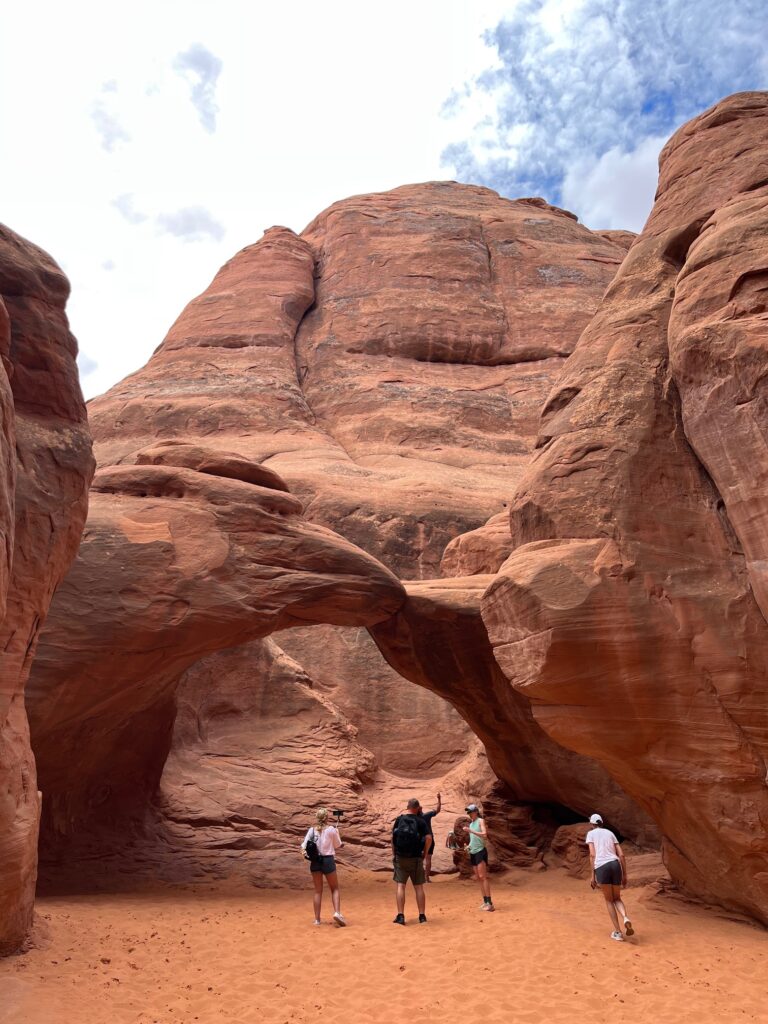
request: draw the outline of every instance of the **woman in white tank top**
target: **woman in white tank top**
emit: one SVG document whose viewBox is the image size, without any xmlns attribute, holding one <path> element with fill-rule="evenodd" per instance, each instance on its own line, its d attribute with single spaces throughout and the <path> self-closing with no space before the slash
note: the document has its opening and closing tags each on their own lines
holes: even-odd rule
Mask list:
<svg viewBox="0 0 768 1024">
<path fill-rule="evenodd" d="M 329 823 L 329 811 L 325 808 L 319 808 L 316 813 L 316 822 L 309 829 L 301 845 L 306 857 L 307 844 L 312 840 L 317 846 L 318 857 L 310 860 L 310 870 L 314 885 L 313 902 L 315 916 L 314 925 L 320 925 L 323 890 L 323 878 L 325 878 L 330 889 L 334 909 L 333 920 L 337 926 L 345 926 L 346 922 L 340 911 L 340 894 L 335 857 L 335 851 L 343 845 L 338 829 Z"/>
<path fill-rule="evenodd" d="M 591 866 L 591 885 L 593 889 L 599 885 L 603 892 L 607 910 L 614 926 L 611 938 L 617 941 L 624 941 L 624 935 L 621 930 L 620 917 L 622 918 L 627 937 L 633 935 L 634 930 L 621 897 L 621 887 L 626 885 L 627 875 L 624 854 L 616 837 L 611 831 L 603 827 L 602 817 L 598 814 L 593 814 L 590 818 L 590 824 L 594 826 L 586 835 L 585 842 L 588 846 Z"/>
</svg>

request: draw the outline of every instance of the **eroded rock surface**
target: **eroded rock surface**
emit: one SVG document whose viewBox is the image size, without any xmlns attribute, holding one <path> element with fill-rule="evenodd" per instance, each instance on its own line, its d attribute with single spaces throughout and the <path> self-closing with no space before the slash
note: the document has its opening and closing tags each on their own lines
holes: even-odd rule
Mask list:
<svg viewBox="0 0 768 1024">
<path fill-rule="evenodd" d="M 665 838 L 665 860 L 674 879 L 688 891 L 747 912 L 768 924 L 768 718 L 768 631 L 764 617 L 762 484 L 765 462 L 765 285 L 768 254 L 763 229 L 768 209 L 768 94 L 746 93 L 729 98 L 680 129 L 662 152 L 657 204 L 545 405 L 537 452 L 519 486 L 510 517 L 514 549 L 482 601 L 483 615 L 501 668 L 516 690 L 530 701 L 535 719 L 554 740 L 597 761 L 655 819 Z"/>
<path fill-rule="evenodd" d="M 0 909 L 0 954 L 11 952 L 21 944 L 31 925 L 37 858 L 37 840 L 40 805 L 23 696 L 26 679 L 53 591 L 75 555 L 86 512 L 87 489 L 93 466 L 85 414 L 75 363 L 77 349 L 64 312 L 70 285 L 49 255 L 0 225 L 0 513 Z"/>
<path fill-rule="evenodd" d="M 277 227 L 226 264 L 203 295 L 189 303 L 148 365 L 89 405 L 98 458 L 113 491 L 98 491 L 82 559 L 57 601 L 48 649 L 33 691 L 35 732 L 46 784 L 58 793 L 47 825 L 66 832 L 78 805 L 109 805 L 92 783 L 66 795 L 53 770 L 58 756 L 88 735 L 98 753 L 88 776 L 118 737 L 141 733 L 147 740 L 121 743 L 121 777 L 137 782 L 131 759 L 157 751 L 153 768 L 137 791 L 154 786 L 170 746 L 169 773 L 181 732 L 171 737 L 175 707 L 154 666 L 136 668 L 129 685 L 100 642 L 86 656 L 66 648 L 106 599 L 106 619 L 118 616 L 116 599 L 100 592 L 96 569 L 106 552 L 110 571 L 135 560 L 138 569 L 118 588 L 122 621 L 134 621 L 139 632 L 130 647 L 156 647 L 155 624 L 186 613 L 188 574 L 216 557 L 222 541 L 205 539 L 210 519 L 192 501 L 189 535 L 184 529 L 190 472 L 199 493 L 233 476 L 244 486 L 286 487 L 304 504 L 306 520 L 339 533 L 403 578 L 438 575 L 445 545 L 502 510 L 532 450 L 541 403 L 624 256 L 624 248 L 580 226 L 572 216 L 539 200 L 509 201 L 484 188 L 433 182 L 342 201 L 320 215 L 301 236 Z M 384 665 L 359 622 L 355 629 L 286 632 L 279 640 L 316 687 L 358 731 L 358 739 L 398 798 L 412 786 L 447 789 L 451 765 L 464 763 L 476 746 L 463 719 L 433 693 L 417 691 Z M 194 670 L 227 692 L 264 666 L 247 645 L 238 668 L 236 654 L 202 660 Z M 123 482 L 142 480 L 144 472 L 164 474 L 162 487 L 183 488 L 184 498 L 122 491 Z M 215 630 L 201 625 L 181 646 L 201 657 Z M 236 643 L 233 632 L 216 621 L 216 649 Z M 129 701 L 135 701 L 135 725 L 116 725 Z M 171 543 L 164 526 L 174 506 L 179 512 Z M 162 639 L 163 671 L 179 671 Z M 156 553 L 162 551 L 167 577 L 155 576 Z M 69 701 L 84 701 L 71 716 L 57 712 Z M 290 503 L 296 499 L 273 491 L 270 501 Z M 310 806 L 283 811 L 306 819 Z"/>
<path fill-rule="evenodd" d="M 175 717 L 175 690 L 182 672 L 206 655 L 300 623 L 319 622 L 366 626 L 395 612 L 404 598 L 401 585 L 381 564 L 336 534 L 303 519 L 301 505 L 280 480 L 275 487 L 241 457 L 178 444 L 166 447 L 158 464 L 156 448 L 136 454 L 136 463 L 99 469 L 94 479 L 88 522 L 78 557 L 56 597 L 30 680 L 27 698 L 42 787 L 46 797 L 46 824 L 53 834 L 66 834 L 87 821 L 116 821 L 142 809 L 155 790 L 167 756 Z"/>
<path fill-rule="evenodd" d="M 619 787 L 599 764 L 552 741 L 538 723 L 529 701 L 514 688 L 497 663 L 481 615 L 481 598 L 495 579 L 491 575 L 479 575 L 462 578 L 406 583 L 408 599 L 397 615 L 370 628 L 371 633 L 386 659 L 401 675 L 439 694 L 456 708 L 484 744 L 491 768 L 504 783 L 510 804 L 531 802 L 558 805 L 588 814 L 597 804 L 628 834 L 642 844 L 653 843 L 658 838 L 649 817 Z"/>
</svg>

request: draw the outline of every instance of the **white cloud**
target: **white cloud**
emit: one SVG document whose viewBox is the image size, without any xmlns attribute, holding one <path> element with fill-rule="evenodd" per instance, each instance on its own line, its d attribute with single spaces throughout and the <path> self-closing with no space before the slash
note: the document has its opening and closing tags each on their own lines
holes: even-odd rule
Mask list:
<svg viewBox="0 0 768 1024">
<path fill-rule="evenodd" d="M 111 153 L 119 142 L 129 142 L 131 137 L 115 115 L 109 111 L 104 103 L 100 100 L 96 100 L 93 104 L 91 110 L 91 117 L 101 142 L 102 148 L 106 151 Z"/>
<path fill-rule="evenodd" d="M 198 242 L 210 239 L 221 242 L 226 232 L 224 226 L 213 218 L 209 211 L 202 207 L 197 206 L 184 208 L 170 213 L 162 213 L 155 219 L 160 230 L 189 242 Z"/>
<path fill-rule="evenodd" d="M 95 372 L 99 365 L 84 352 L 80 351 L 77 358 L 77 363 L 81 378 L 85 378 Z"/>
<path fill-rule="evenodd" d="M 653 204 L 658 178 L 658 156 L 668 136 L 649 136 L 628 152 L 617 146 L 597 158 L 582 161 L 567 170 L 562 186 L 561 195 L 563 204 L 570 209 L 578 209 L 582 220 L 594 228 L 641 230 Z"/>
<path fill-rule="evenodd" d="M 541 194 L 552 201 L 565 203 L 588 219 L 587 206 L 603 218 L 624 209 L 636 224 L 645 217 L 639 201 L 617 206 L 619 185 L 609 183 L 610 172 L 631 174 L 628 186 L 648 195 L 647 176 L 652 139 L 668 136 L 679 124 L 731 92 L 766 87 L 768 75 L 764 41 L 768 32 L 768 7 L 763 0 L 742 0 L 739 4 L 705 0 L 520 0 L 488 35 L 497 59 L 452 98 L 446 115 L 463 117 L 443 158 L 461 180 L 485 183 L 508 195 Z M 593 192 L 582 202 L 572 186 L 580 178 Z M 597 203 L 599 189 L 606 191 L 605 202 Z"/>
<path fill-rule="evenodd" d="M 112 204 L 127 222 L 134 225 L 139 224 L 147 220 L 147 215 L 135 209 L 135 197 L 130 193 L 124 193 L 113 200 Z"/>
<path fill-rule="evenodd" d="M 200 43 L 195 43 L 185 51 L 176 55 L 173 62 L 173 69 L 190 83 L 190 98 L 198 113 L 200 121 L 207 132 L 212 133 L 216 130 L 216 119 L 219 109 L 216 100 L 216 87 L 223 65 L 222 61 Z"/>
</svg>

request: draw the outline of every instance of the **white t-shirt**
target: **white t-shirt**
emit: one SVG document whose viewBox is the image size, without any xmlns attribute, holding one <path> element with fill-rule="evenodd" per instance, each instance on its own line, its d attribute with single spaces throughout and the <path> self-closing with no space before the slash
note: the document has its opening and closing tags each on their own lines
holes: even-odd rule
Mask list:
<svg viewBox="0 0 768 1024">
<path fill-rule="evenodd" d="M 618 859 L 618 855 L 616 849 L 618 842 L 614 834 L 608 829 L 602 827 L 598 827 L 591 830 L 587 835 L 584 842 L 588 844 L 593 844 L 595 856 L 594 867 L 597 868 L 605 864 Z"/>
<path fill-rule="evenodd" d="M 333 826 L 326 826 L 323 830 L 317 829 L 313 826 L 308 830 L 301 847 L 306 849 L 306 845 L 310 838 L 314 838 L 318 846 L 318 851 L 321 856 L 333 856 L 336 850 L 343 845 L 337 828 Z"/>
</svg>

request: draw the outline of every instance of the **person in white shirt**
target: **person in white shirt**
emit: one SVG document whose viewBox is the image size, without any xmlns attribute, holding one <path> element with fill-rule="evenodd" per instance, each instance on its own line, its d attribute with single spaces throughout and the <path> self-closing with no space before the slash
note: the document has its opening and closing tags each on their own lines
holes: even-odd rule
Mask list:
<svg viewBox="0 0 768 1024">
<path fill-rule="evenodd" d="M 317 856 L 310 859 L 310 870 L 314 885 L 313 902 L 315 916 L 314 925 L 320 925 L 323 890 L 323 878 L 325 878 L 330 889 L 334 909 L 333 920 L 337 926 L 345 926 L 346 922 L 340 911 L 340 893 L 334 852 L 343 845 L 338 829 L 329 823 L 329 811 L 325 808 L 318 808 L 315 825 L 309 828 L 302 844 L 302 849 L 307 856 L 307 845 L 311 840 L 316 844 Z"/>
<path fill-rule="evenodd" d="M 621 886 L 626 887 L 627 879 L 626 863 L 623 851 L 615 835 L 609 830 L 603 827 L 603 818 L 598 814 L 593 814 L 590 818 L 590 823 L 595 826 L 585 837 L 585 842 L 588 846 L 591 866 L 591 885 L 593 889 L 600 885 L 603 893 L 609 915 L 614 926 L 611 939 L 618 941 L 624 940 L 620 922 L 621 916 L 627 936 L 634 935 L 634 930 L 621 897 Z"/>
</svg>

